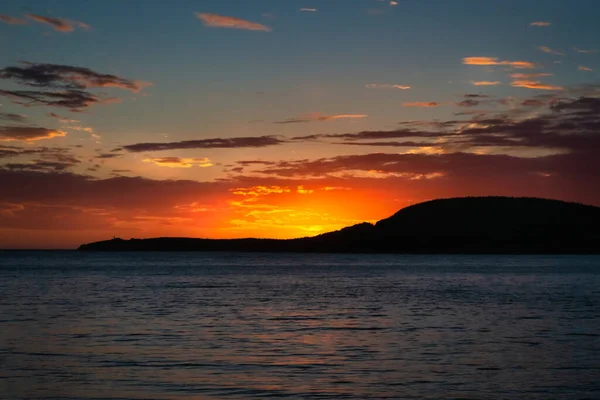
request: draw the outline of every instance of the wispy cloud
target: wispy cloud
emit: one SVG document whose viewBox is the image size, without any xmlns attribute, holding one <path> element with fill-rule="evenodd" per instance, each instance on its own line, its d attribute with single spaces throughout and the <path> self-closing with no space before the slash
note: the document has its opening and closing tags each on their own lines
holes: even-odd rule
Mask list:
<svg viewBox="0 0 600 400">
<path fill-rule="evenodd" d="M 15 25 L 23 25 L 27 24 L 27 21 L 23 19 L 3 14 L 0 14 L 0 21 L 8 24 Z"/>
<path fill-rule="evenodd" d="M 495 57 L 467 57 L 463 59 L 463 64 L 470 65 L 490 66 L 499 65 L 503 65 L 508 66 L 519 69 L 530 69 L 535 68 L 535 64 L 531 62 L 523 61 L 502 61 Z"/>
<path fill-rule="evenodd" d="M 502 83 L 499 81 L 472 81 L 472 84 L 475 86 L 490 86 L 499 85 Z"/>
<path fill-rule="evenodd" d="M 307 114 L 299 117 L 293 118 L 288 119 L 280 121 L 276 121 L 273 123 L 280 124 L 304 123 L 311 122 L 323 122 L 344 119 L 360 119 L 365 118 L 369 115 L 361 114 L 347 114 L 331 115 L 327 115 L 319 113 L 313 113 L 311 114 Z"/>
<path fill-rule="evenodd" d="M 76 27 L 85 30 L 89 30 L 90 26 L 87 24 L 80 21 L 73 20 L 69 20 L 61 18 L 44 16 L 36 14 L 25 14 L 25 17 L 36 22 L 45 24 L 49 25 L 56 31 L 65 33 L 74 31 Z"/>
<path fill-rule="evenodd" d="M 369 84 L 365 85 L 366 88 L 375 89 L 395 89 L 406 90 L 411 89 L 411 86 L 402 85 L 394 84 Z"/>
<path fill-rule="evenodd" d="M 543 21 L 535 21 L 537 22 L 532 22 L 531 21 L 530 26 L 537 27 L 547 27 L 552 25 L 552 23 L 551 22 Z"/>
<path fill-rule="evenodd" d="M 0 96 L 18 99 L 13 103 L 28 107 L 36 106 L 40 105 L 45 106 L 66 108 L 73 112 L 80 112 L 96 104 L 107 104 L 120 102 L 120 99 L 113 97 L 105 97 L 79 90 L 68 90 L 52 92 L 46 91 L 12 90 L 14 91 L 4 90 L 0 89 Z"/>
<path fill-rule="evenodd" d="M 440 103 L 436 102 L 407 102 L 402 104 L 403 107 L 436 107 L 440 105 Z"/>
<path fill-rule="evenodd" d="M 95 104 L 103 104 L 120 102 L 120 99 L 102 94 L 98 95 L 84 90 L 92 88 L 119 88 L 136 93 L 153 84 L 148 82 L 126 79 L 115 75 L 98 73 L 88 68 L 65 65 L 22 62 L 23 66 L 13 66 L 0 69 L 0 79 L 10 80 L 18 84 L 45 90 L 0 90 L 0 96 L 10 97 L 18 99 L 16 103 L 27 107 L 37 105 L 41 105 L 68 108 L 72 111 L 80 111 Z"/>
<path fill-rule="evenodd" d="M 180 149 L 217 148 L 255 148 L 279 145 L 286 142 L 274 136 L 260 136 L 258 137 L 219 138 L 161 143 L 140 143 L 123 146 L 124 149 L 130 152 L 159 151 Z"/>
<path fill-rule="evenodd" d="M 550 90 L 554 91 L 563 90 L 563 87 L 559 86 L 550 85 L 541 83 L 542 82 L 527 80 L 516 80 L 511 82 L 511 86 L 524 88 L 544 90 Z"/>
<path fill-rule="evenodd" d="M 236 195 L 247 196 L 253 197 L 264 196 L 272 194 L 280 194 L 291 193 L 292 191 L 289 187 L 277 186 L 266 186 L 258 185 L 250 187 L 242 188 L 238 188 L 230 189 L 231 192 Z"/>
<path fill-rule="evenodd" d="M 510 75 L 511 78 L 518 79 L 531 79 L 541 77 L 546 77 L 554 75 L 550 73 L 514 73 Z"/>
<path fill-rule="evenodd" d="M 198 167 L 209 167 L 213 166 L 213 165 L 208 158 L 190 158 L 168 157 L 164 157 L 160 158 L 147 158 L 142 161 L 152 163 L 162 167 L 175 168 L 190 168 L 195 166 Z"/>
<path fill-rule="evenodd" d="M 66 136 L 66 132 L 54 129 L 50 129 L 39 127 L 20 127 L 0 126 L 0 141 L 21 141 L 28 142 L 59 137 Z"/>
<path fill-rule="evenodd" d="M 592 49 L 582 49 L 575 47 L 574 46 L 573 50 L 580 53 L 591 54 L 599 53 L 598 52 L 598 50 Z"/>
<path fill-rule="evenodd" d="M 540 51 L 551 54 L 563 56 L 564 54 L 556 50 L 554 50 L 546 46 L 540 46 L 539 49 Z"/>
<path fill-rule="evenodd" d="M 238 18 L 207 13 L 195 13 L 196 17 L 201 20 L 202 20 L 205 26 L 210 27 L 227 28 L 248 30 L 270 32 L 271 28 L 262 24 L 249 21 Z"/>
<path fill-rule="evenodd" d="M 21 123 L 19 122 L 24 122 L 27 120 L 27 116 L 20 114 L 10 113 L 0 112 L 0 120 L 3 120 L 12 122 L 16 122 Z"/>
<path fill-rule="evenodd" d="M 305 12 L 316 12 L 319 10 L 315 8 L 300 8 L 300 11 Z"/>
<path fill-rule="evenodd" d="M 582 65 L 581 64 L 578 68 L 578 70 L 583 71 L 592 71 L 594 70 L 590 68 Z"/>
<path fill-rule="evenodd" d="M 89 88 L 104 88 L 111 87 L 129 90 L 136 93 L 140 91 L 144 88 L 153 85 L 148 82 L 131 80 L 110 74 L 103 74 L 84 67 L 57 64 L 22 62 L 23 67 L 19 66 L 13 66 L 0 69 L 0 79 L 12 80 L 20 84 L 28 86 L 61 89 L 74 89 L 81 90 Z"/>
</svg>

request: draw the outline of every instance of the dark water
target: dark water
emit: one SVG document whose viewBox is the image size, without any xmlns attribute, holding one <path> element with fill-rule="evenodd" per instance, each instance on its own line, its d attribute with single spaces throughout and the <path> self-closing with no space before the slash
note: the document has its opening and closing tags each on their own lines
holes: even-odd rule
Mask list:
<svg viewBox="0 0 600 400">
<path fill-rule="evenodd" d="M 185 254 L 85 254 L 73 252 L 0 253 L 0 399 L 488 399 L 600 399 L 600 257 L 424 256 L 267 255 Z"/>
</svg>

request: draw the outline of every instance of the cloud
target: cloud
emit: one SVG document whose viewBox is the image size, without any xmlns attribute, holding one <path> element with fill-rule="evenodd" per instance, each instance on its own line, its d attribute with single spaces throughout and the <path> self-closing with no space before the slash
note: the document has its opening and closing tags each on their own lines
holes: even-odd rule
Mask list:
<svg viewBox="0 0 600 400">
<path fill-rule="evenodd" d="M 213 165 L 208 158 L 190 158 L 168 157 L 163 157 L 161 158 L 151 158 L 145 159 L 142 161 L 153 163 L 157 165 L 162 167 L 177 168 L 190 168 L 195 166 L 200 167 L 209 167 L 213 166 Z"/>
<path fill-rule="evenodd" d="M 27 24 L 27 21 L 23 19 L 14 17 L 8 15 L 0 14 L 0 21 L 1 21 L 8 24 L 15 25 L 23 25 Z"/>
<path fill-rule="evenodd" d="M 502 83 L 499 81 L 472 81 L 472 84 L 475 86 L 488 86 L 499 85 Z"/>
<path fill-rule="evenodd" d="M 524 80 L 532 79 L 540 77 L 544 77 L 553 76 L 553 74 L 549 73 L 514 73 L 510 75 L 511 78 L 518 79 L 526 79 Z"/>
<path fill-rule="evenodd" d="M 535 68 L 535 64 L 531 62 L 523 61 L 500 61 L 495 57 L 467 57 L 463 59 L 463 64 L 470 65 L 490 66 L 497 65 L 504 65 L 519 69 L 530 69 Z"/>
<path fill-rule="evenodd" d="M 88 68 L 66 65 L 42 63 L 22 62 L 23 67 L 17 66 L 13 66 L 0 69 L 0 79 L 11 80 L 19 84 L 40 88 L 46 88 L 66 90 L 82 90 L 90 88 L 106 88 L 111 87 L 129 90 L 135 93 L 140 92 L 143 88 L 153 85 L 149 82 L 129 80 L 115 75 L 98 73 Z"/>
<path fill-rule="evenodd" d="M 231 192 L 236 195 L 247 196 L 253 197 L 264 196 L 272 194 L 280 194 L 291 193 L 292 191 L 289 187 L 275 186 L 264 186 L 257 186 L 242 188 L 238 188 L 230 189 Z"/>
<path fill-rule="evenodd" d="M 402 104 L 403 107 L 435 107 L 440 106 L 440 103 L 436 102 L 407 102 Z"/>
<path fill-rule="evenodd" d="M 398 5 L 398 2 L 393 0 L 388 3 L 392 6 L 394 6 Z"/>
<path fill-rule="evenodd" d="M 316 12 L 319 10 L 315 8 L 300 8 L 300 11 L 305 12 Z"/>
<path fill-rule="evenodd" d="M 56 31 L 65 33 L 74 31 L 76 27 L 78 27 L 84 30 L 89 30 L 90 26 L 89 25 L 79 21 L 63 19 L 63 18 L 50 17 L 34 14 L 25 14 L 25 17 L 36 22 L 45 24 L 49 25 Z"/>
<path fill-rule="evenodd" d="M 233 17 L 223 16 L 215 14 L 205 13 L 195 13 L 197 18 L 203 21 L 204 25 L 208 27 L 229 28 L 238 29 L 269 32 L 272 30 L 271 28 L 259 23 L 256 23 Z"/>
<path fill-rule="evenodd" d="M 537 81 L 525 80 L 516 80 L 511 82 L 511 86 L 524 88 L 544 90 L 552 90 L 554 91 L 563 90 L 564 88 L 560 86 L 547 85 Z"/>
<path fill-rule="evenodd" d="M 552 25 L 552 23 L 551 22 L 543 21 L 539 21 L 535 22 L 531 22 L 530 25 L 530 26 L 535 27 L 547 27 Z"/>
<path fill-rule="evenodd" d="M 16 90 L 11 91 L 0 89 L 0 96 L 15 98 L 19 100 L 13 103 L 19 104 L 25 107 L 29 107 L 38 105 L 67 108 L 74 112 L 79 112 L 86 108 L 96 104 L 107 104 L 120 102 L 120 99 L 112 97 L 102 97 L 85 91 L 75 90 L 68 90 L 55 92 L 45 91 L 38 91 Z"/>
<path fill-rule="evenodd" d="M 480 101 L 473 100 L 471 99 L 466 99 L 468 100 L 464 100 L 458 103 L 457 102 L 457 106 L 462 107 L 474 107 L 479 105 L 480 103 Z"/>
<path fill-rule="evenodd" d="M 365 85 L 366 88 L 375 89 L 395 89 L 406 90 L 411 89 L 411 86 L 400 85 L 394 84 L 369 84 Z"/>
<path fill-rule="evenodd" d="M 67 133 L 59 130 L 37 127 L 20 127 L 0 126 L 0 142 L 13 141 L 23 141 L 28 142 L 57 137 L 62 137 L 67 135 Z"/>
<path fill-rule="evenodd" d="M 2 165 L 2 168 L 10 170 L 27 171 L 39 171 L 43 172 L 64 171 L 72 167 L 77 164 L 66 162 L 58 162 L 39 160 L 35 160 L 30 162 L 20 163 L 9 163 Z"/>
<path fill-rule="evenodd" d="M 582 49 L 575 47 L 574 46 L 573 50 L 580 53 L 591 54 L 599 53 L 598 52 L 598 50 L 592 49 Z"/>
<path fill-rule="evenodd" d="M 273 123 L 280 124 L 305 123 L 310 122 L 321 122 L 337 120 L 342 119 L 360 119 L 365 118 L 369 115 L 359 114 L 349 114 L 331 115 L 327 115 L 319 113 L 314 113 L 310 114 L 307 114 L 303 116 L 280 121 L 276 121 Z"/>
<path fill-rule="evenodd" d="M 20 123 L 20 122 L 24 122 L 27 120 L 27 116 L 19 114 L 12 113 L 8 113 L 0 112 L 0 120 L 2 120 Z"/>
<path fill-rule="evenodd" d="M 578 68 L 578 70 L 583 71 L 592 71 L 594 70 L 585 66 L 580 65 Z"/>
<path fill-rule="evenodd" d="M 175 142 L 159 143 L 140 143 L 123 146 L 124 149 L 130 152 L 163 151 L 166 150 L 209 148 L 255 148 L 279 145 L 286 142 L 275 136 L 268 136 L 250 137 L 226 138 L 218 138 Z"/>
<path fill-rule="evenodd" d="M 564 54 L 558 51 L 552 49 L 546 46 L 540 46 L 539 49 L 540 50 L 543 52 L 551 54 L 563 56 Z"/>
</svg>

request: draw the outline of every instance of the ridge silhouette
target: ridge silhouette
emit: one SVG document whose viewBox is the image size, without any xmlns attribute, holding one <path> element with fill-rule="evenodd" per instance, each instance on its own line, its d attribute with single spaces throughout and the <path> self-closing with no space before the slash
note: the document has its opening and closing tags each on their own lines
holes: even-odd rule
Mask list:
<svg viewBox="0 0 600 400">
<path fill-rule="evenodd" d="M 485 197 L 466 197 L 433 200 L 406 207 L 393 215 L 374 224 L 362 223 L 317 236 L 294 239 L 200 239 L 189 238 L 117 239 L 81 245 L 78 250 L 95 251 L 227 251 L 250 252 L 392 253 L 455 254 L 600 254 L 600 207 L 539 198 Z"/>
</svg>

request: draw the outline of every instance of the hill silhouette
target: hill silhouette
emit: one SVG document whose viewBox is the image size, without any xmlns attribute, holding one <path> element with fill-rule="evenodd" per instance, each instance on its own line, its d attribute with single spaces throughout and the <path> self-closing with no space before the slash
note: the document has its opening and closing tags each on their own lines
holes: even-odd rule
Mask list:
<svg viewBox="0 0 600 400">
<path fill-rule="evenodd" d="M 188 238 L 116 239 L 82 245 L 79 249 L 91 251 L 232 251 L 255 252 L 323 252 L 346 253 L 442 253 L 527 254 L 600 254 L 600 207 L 538 198 L 480 197 L 468 197 L 433 200 L 407 207 L 393 215 L 374 224 L 364 223 L 312 237 L 286 240 L 268 239 L 196 239 Z"/>
</svg>

